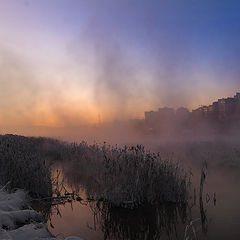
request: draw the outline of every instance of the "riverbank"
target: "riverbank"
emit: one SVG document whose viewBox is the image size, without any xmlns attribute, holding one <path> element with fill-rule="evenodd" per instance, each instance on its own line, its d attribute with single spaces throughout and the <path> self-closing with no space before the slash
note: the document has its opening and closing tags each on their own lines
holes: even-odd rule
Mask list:
<svg viewBox="0 0 240 240">
<path fill-rule="evenodd" d="M 11 193 L 4 191 L 4 189 L 0 189 L 0 239 L 9 240 L 58 240 L 48 229 L 45 224 L 43 216 L 31 208 L 29 198 L 27 194 L 22 190 L 17 190 Z M 64 240 L 82 240 L 81 238 L 75 237 L 69 237 Z"/>
</svg>

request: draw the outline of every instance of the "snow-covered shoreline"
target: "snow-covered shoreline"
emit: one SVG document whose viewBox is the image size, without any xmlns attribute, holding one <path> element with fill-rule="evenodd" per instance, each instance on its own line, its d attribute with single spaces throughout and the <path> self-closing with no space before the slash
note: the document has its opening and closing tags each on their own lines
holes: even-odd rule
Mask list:
<svg viewBox="0 0 240 240">
<path fill-rule="evenodd" d="M 31 208 L 29 202 L 27 194 L 22 190 L 17 190 L 13 193 L 9 193 L 3 190 L 0 190 L 0 239 L 3 240 L 58 240 L 48 229 L 44 222 L 43 216 Z M 81 240 L 81 238 L 75 237 L 69 237 L 64 240 Z"/>
</svg>

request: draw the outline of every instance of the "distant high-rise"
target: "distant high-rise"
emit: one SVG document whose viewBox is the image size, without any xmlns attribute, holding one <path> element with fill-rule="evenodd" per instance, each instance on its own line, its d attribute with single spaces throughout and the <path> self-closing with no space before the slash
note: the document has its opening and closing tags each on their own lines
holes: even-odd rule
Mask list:
<svg viewBox="0 0 240 240">
<path fill-rule="evenodd" d="M 234 97 L 235 99 L 240 100 L 240 93 L 236 93 L 236 95 Z"/>
<path fill-rule="evenodd" d="M 145 112 L 145 122 L 149 128 L 155 129 L 158 132 L 171 132 L 174 128 L 179 130 L 181 128 L 189 128 L 188 130 L 200 128 L 205 130 L 207 125 L 209 132 L 212 127 L 213 132 L 216 132 L 217 130 L 226 129 L 230 126 L 240 126 L 240 93 L 235 93 L 237 94 L 233 97 L 219 99 L 208 106 L 202 106 L 190 112 L 186 108 L 182 107 L 176 110 L 176 111 L 172 108 L 163 107 L 165 108 L 159 108 L 158 111 Z"/>
</svg>

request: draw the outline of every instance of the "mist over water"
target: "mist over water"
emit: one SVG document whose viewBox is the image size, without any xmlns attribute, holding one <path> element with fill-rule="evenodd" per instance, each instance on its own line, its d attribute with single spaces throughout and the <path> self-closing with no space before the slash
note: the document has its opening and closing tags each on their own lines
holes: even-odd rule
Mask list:
<svg viewBox="0 0 240 240">
<path fill-rule="evenodd" d="M 240 197 L 238 191 L 239 173 L 240 167 L 239 158 L 240 148 L 239 141 L 235 139 L 203 139 L 205 140 L 171 141 L 166 142 L 153 140 L 147 147 L 151 147 L 152 151 L 159 152 L 162 160 L 168 159 L 172 162 L 179 162 L 187 172 L 191 173 L 191 188 L 190 192 L 193 198 L 189 200 L 188 207 L 181 206 L 177 207 L 170 204 L 149 207 L 136 210 L 113 209 L 95 202 L 76 202 L 68 203 L 64 206 L 59 206 L 61 217 L 57 214 L 57 210 L 53 210 L 51 218 L 48 222 L 50 229 L 56 234 L 60 234 L 68 235 L 72 234 L 90 239 L 145 239 L 150 236 L 160 236 L 164 239 L 183 239 L 187 226 L 193 221 L 198 239 L 239 239 L 239 232 L 237 226 L 239 219 L 238 202 Z M 73 162 L 69 159 L 63 160 L 60 165 L 54 167 L 54 169 L 61 169 L 61 164 L 66 184 L 72 189 L 76 189 L 80 190 L 80 196 L 85 200 L 94 193 L 91 191 L 97 186 L 95 181 L 88 180 L 88 174 L 94 170 L 86 164 L 80 164 L 81 160 Z M 199 190 L 203 161 L 207 163 L 202 202 L 203 208 L 202 210 L 199 205 Z M 196 201 L 195 205 L 191 205 L 192 201 Z M 194 193 L 196 191 L 196 199 L 194 200 Z M 55 227 L 51 228 L 50 223 Z"/>
<path fill-rule="evenodd" d="M 240 239 L 239 225 L 240 221 L 240 195 L 239 191 L 240 169 L 240 94 L 233 95 L 239 90 L 240 29 L 240 4 L 235 1 L 124 0 L 40 0 L 0 0 L 0 138 L 2 185 L 9 180 L 13 188 L 20 187 L 35 195 L 41 190 L 51 201 L 39 201 L 34 207 L 45 216 L 50 230 L 61 239 L 74 234 L 87 240 L 112 239 L 120 240 L 165 239 L 200 239 L 235 240 Z M 64 180 L 69 193 L 59 191 L 56 176 Z M 30 138 L 3 134 L 49 137 L 56 139 Z"/>
</svg>

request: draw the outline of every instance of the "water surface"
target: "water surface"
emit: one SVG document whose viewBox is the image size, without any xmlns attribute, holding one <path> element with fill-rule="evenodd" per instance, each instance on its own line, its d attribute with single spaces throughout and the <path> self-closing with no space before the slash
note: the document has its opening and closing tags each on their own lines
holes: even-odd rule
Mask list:
<svg viewBox="0 0 240 240">
<path fill-rule="evenodd" d="M 79 195 L 84 201 L 74 201 L 52 206 L 48 221 L 48 226 L 52 233 L 61 238 L 72 235 L 81 237 L 87 240 L 116 239 L 116 240 L 125 239 L 184 239 L 184 236 L 188 236 L 192 239 L 196 239 L 194 234 L 199 239 L 234 239 L 240 239 L 240 193 L 239 189 L 240 177 L 239 165 L 225 164 L 215 165 L 208 167 L 202 203 L 199 202 L 199 187 L 201 171 L 199 164 L 192 164 L 191 167 L 193 173 L 192 180 L 192 192 L 196 191 L 196 199 L 193 198 L 188 206 L 184 205 L 164 204 L 156 206 L 148 206 L 135 210 L 129 210 L 118 208 L 112 208 L 102 202 L 88 201 L 89 193 L 77 176 L 65 176 L 67 188 L 71 191 L 73 186 L 79 188 Z M 214 201 L 214 193 L 216 197 L 216 201 Z M 188 167 L 192 163 L 188 163 Z"/>
</svg>

